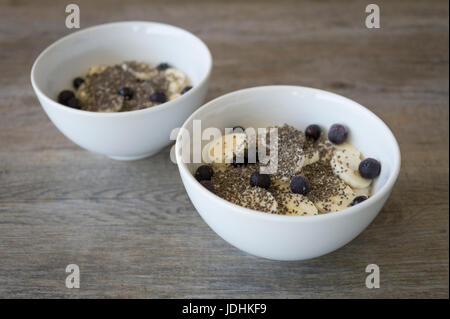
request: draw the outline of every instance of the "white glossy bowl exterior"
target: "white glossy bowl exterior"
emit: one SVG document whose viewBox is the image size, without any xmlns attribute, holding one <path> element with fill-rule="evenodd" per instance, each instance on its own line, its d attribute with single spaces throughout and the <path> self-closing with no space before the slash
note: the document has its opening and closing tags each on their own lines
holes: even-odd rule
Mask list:
<svg viewBox="0 0 450 319">
<path fill-rule="evenodd" d="M 294 86 L 268 86 L 241 90 L 220 97 L 199 108 L 182 126 L 192 133 L 193 119 L 202 120 L 202 130 L 208 127 L 216 127 L 221 129 L 238 125 L 245 127 L 266 127 L 270 125 L 286 123 L 303 130 L 308 125 L 314 123 L 328 129 L 333 123 L 343 123 L 349 127 L 349 139 L 365 156 L 379 159 L 382 164 L 382 172 L 374 184 L 374 195 L 362 203 L 339 212 L 313 216 L 291 216 L 273 215 L 244 208 L 225 201 L 207 190 L 198 183 L 192 174 L 199 165 L 182 163 L 181 152 L 182 143 L 180 134 L 177 138 L 176 157 L 181 177 L 191 201 L 207 224 L 222 238 L 239 249 L 257 256 L 278 260 L 301 260 L 317 257 L 331 252 L 345 245 L 361 233 L 377 215 L 389 196 L 399 173 L 400 165 L 400 151 L 395 138 L 384 122 L 367 109 L 357 103 L 339 95 L 320 90 Z"/>
<path fill-rule="evenodd" d="M 57 41 L 44 50 L 36 60 L 31 71 L 31 80 L 33 88 L 42 106 L 49 117 L 60 131 L 76 144 L 88 150 L 122 160 L 131 160 L 153 155 L 169 144 L 171 130 L 182 125 L 189 115 L 203 103 L 206 94 L 212 63 L 211 55 L 206 45 L 194 35 L 182 29 L 168 25 L 150 22 L 119 22 L 92 27 L 71 34 Z M 90 66 L 113 64 L 133 60 L 157 64 L 161 62 L 167 62 L 186 73 L 195 87 L 182 96 L 164 104 L 146 109 L 120 113 L 98 113 L 72 109 L 56 102 L 56 96 L 62 89 L 72 89 L 72 79 L 84 74 Z"/>
</svg>

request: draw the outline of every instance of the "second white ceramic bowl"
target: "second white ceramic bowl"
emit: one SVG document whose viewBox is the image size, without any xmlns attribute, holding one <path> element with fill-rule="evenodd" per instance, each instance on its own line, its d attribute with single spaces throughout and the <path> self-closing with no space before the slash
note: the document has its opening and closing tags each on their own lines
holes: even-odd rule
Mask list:
<svg viewBox="0 0 450 319">
<path fill-rule="evenodd" d="M 237 126 L 260 128 L 286 123 L 303 130 L 310 124 L 318 124 L 327 129 L 334 123 L 343 123 L 350 129 L 349 142 L 356 146 L 365 156 L 377 158 L 382 164 L 381 175 L 374 181 L 374 194 L 367 200 L 357 205 L 338 212 L 312 216 L 286 216 L 269 214 L 241 207 L 224 200 L 205 189 L 192 175 L 200 164 L 183 163 L 181 151 L 183 147 L 189 147 L 194 154 L 197 149 L 192 147 L 192 140 L 183 139 L 180 131 L 175 148 L 177 163 L 184 186 L 193 204 L 206 223 L 222 238 L 239 249 L 257 256 L 278 260 L 301 260 L 317 257 L 331 252 L 345 245 L 361 233 L 377 215 L 388 198 L 399 173 L 400 165 L 400 152 L 395 137 L 383 121 L 363 106 L 344 97 L 325 91 L 303 87 L 287 86 L 269 86 L 240 90 L 215 99 L 200 108 L 182 125 L 193 137 L 193 120 L 201 120 L 202 129 L 213 127 L 221 129 Z M 209 141 L 203 141 L 203 146 Z"/>
<path fill-rule="evenodd" d="M 170 143 L 169 135 L 173 129 L 181 126 L 188 116 L 203 103 L 206 94 L 212 63 L 211 55 L 207 47 L 199 38 L 184 30 L 173 26 L 150 22 L 132 22 L 106 24 L 88 28 L 71 34 L 54 43 L 41 53 L 34 63 L 31 73 L 32 86 L 42 106 L 49 117 L 60 131 L 76 144 L 88 150 L 106 155 L 119 160 L 133 160 L 153 155 Z M 131 60 L 147 62 L 155 65 L 162 62 L 167 62 L 186 73 L 193 84 L 193 88 L 181 97 L 157 106 L 141 110 L 119 113 L 100 113 L 83 111 L 63 106 L 55 101 L 60 90 L 72 88 L 72 80 L 86 72 L 88 68 L 97 65 L 109 65 Z"/>
</svg>

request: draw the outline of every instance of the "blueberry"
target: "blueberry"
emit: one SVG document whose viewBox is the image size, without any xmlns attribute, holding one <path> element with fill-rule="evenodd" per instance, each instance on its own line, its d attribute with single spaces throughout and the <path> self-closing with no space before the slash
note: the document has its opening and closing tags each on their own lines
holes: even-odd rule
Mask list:
<svg viewBox="0 0 450 319">
<path fill-rule="evenodd" d="M 316 140 L 320 137 L 321 133 L 321 127 L 315 124 L 312 124 L 307 127 L 305 131 L 305 136 L 314 140 Z"/>
<path fill-rule="evenodd" d="M 76 77 L 73 81 L 73 85 L 75 89 L 78 89 L 81 84 L 84 83 L 84 79 L 80 77 Z"/>
<path fill-rule="evenodd" d="M 163 103 L 167 101 L 167 98 L 165 93 L 160 91 L 157 91 L 153 93 L 150 98 L 152 102 L 154 102 Z"/>
<path fill-rule="evenodd" d="M 354 198 L 354 199 L 350 205 L 351 206 L 357 205 L 358 204 L 368 199 L 368 197 L 363 195 L 362 196 L 358 196 Z"/>
<path fill-rule="evenodd" d="M 290 182 L 290 187 L 292 192 L 298 194 L 306 195 L 310 190 L 310 185 L 309 180 L 305 177 L 301 175 L 297 175 L 293 176 Z"/>
<path fill-rule="evenodd" d="M 79 100 L 75 97 L 72 97 L 72 98 L 68 100 L 66 105 L 72 108 L 79 109 L 81 108 L 81 104 Z"/>
<path fill-rule="evenodd" d="M 201 183 L 200 184 L 210 191 L 210 192 L 215 193 L 215 189 L 214 186 L 210 180 L 203 180 L 199 182 Z"/>
<path fill-rule="evenodd" d="M 171 67 L 170 66 L 168 63 L 161 63 L 157 66 L 157 70 L 159 71 L 163 71 Z"/>
<path fill-rule="evenodd" d="M 240 126 L 237 126 L 233 127 L 233 133 L 244 133 L 245 131 L 246 130 L 242 127 Z"/>
<path fill-rule="evenodd" d="M 259 172 L 255 172 L 254 174 L 253 172 L 250 178 L 250 184 L 252 187 L 256 187 L 255 186 L 263 188 L 268 189 L 270 185 L 270 176 L 267 174 L 260 174 Z"/>
<path fill-rule="evenodd" d="M 347 138 L 348 134 L 347 128 L 341 124 L 335 124 L 333 125 L 332 125 L 328 133 L 328 139 L 335 144 L 340 144 L 344 142 Z"/>
<path fill-rule="evenodd" d="M 192 89 L 192 86 L 187 86 L 182 89 L 181 94 L 185 94 L 187 92 L 191 89 Z"/>
<path fill-rule="evenodd" d="M 203 165 L 199 167 L 198 167 L 197 171 L 196 169 L 195 177 L 198 181 L 209 180 L 210 180 L 214 173 L 212 168 L 208 165 Z"/>
<path fill-rule="evenodd" d="M 360 175 L 364 178 L 371 179 L 373 179 L 379 176 L 381 171 L 381 166 L 380 162 L 372 158 L 368 158 L 361 161 L 361 162 L 359 166 L 359 171 Z"/>
<path fill-rule="evenodd" d="M 125 100 L 131 100 L 134 94 L 134 90 L 132 88 L 128 87 L 125 87 L 119 90 L 119 94 L 124 97 Z"/>
<path fill-rule="evenodd" d="M 60 92 L 57 99 L 58 103 L 65 105 L 67 105 L 67 103 L 70 99 L 75 97 L 74 93 L 72 91 L 68 90 L 64 90 Z"/>
</svg>

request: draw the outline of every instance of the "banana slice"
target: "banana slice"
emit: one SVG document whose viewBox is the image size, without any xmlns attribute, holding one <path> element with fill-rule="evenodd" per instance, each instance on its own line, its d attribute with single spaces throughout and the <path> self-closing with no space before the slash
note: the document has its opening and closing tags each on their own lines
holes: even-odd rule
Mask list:
<svg viewBox="0 0 450 319">
<path fill-rule="evenodd" d="M 172 100 L 181 96 L 181 94 L 179 93 L 172 93 L 174 94 L 169 94 L 169 100 Z"/>
<path fill-rule="evenodd" d="M 216 139 L 209 143 L 205 146 L 206 154 L 204 154 L 208 160 L 208 162 L 212 164 L 213 168 L 222 171 L 226 169 L 232 162 L 234 154 L 243 154 L 245 148 L 247 143 L 246 133 L 234 133 L 232 134 L 228 134 Z"/>
<path fill-rule="evenodd" d="M 335 212 L 347 208 L 351 203 L 356 196 L 351 187 L 350 187 L 343 182 L 341 188 L 338 195 L 331 196 L 329 199 L 320 201 L 315 201 L 314 204 L 317 208 L 320 213 Z"/>
<path fill-rule="evenodd" d="M 296 165 L 294 172 L 295 173 L 297 173 L 301 171 L 305 166 L 313 164 L 318 161 L 319 161 L 320 157 L 320 155 L 319 151 L 315 150 L 311 150 L 304 153 L 303 153 Z"/>
<path fill-rule="evenodd" d="M 335 151 L 335 152 L 340 151 L 342 151 L 350 153 L 357 157 L 360 157 L 360 153 L 361 154 L 357 148 L 351 144 L 346 142 L 338 145 L 334 145 Z"/>
<path fill-rule="evenodd" d="M 308 151 L 305 155 L 305 161 L 303 165 L 304 166 L 310 165 L 316 163 L 320 158 L 320 154 L 318 150 L 313 150 L 309 152 Z"/>
<path fill-rule="evenodd" d="M 94 66 L 88 69 L 87 74 L 88 76 L 97 74 L 101 74 L 103 72 L 107 69 L 107 66 L 103 66 L 99 65 L 101 66 Z"/>
<path fill-rule="evenodd" d="M 369 187 L 358 189 L 353 189 L 354 193 L 355 193 L 355 197 L 359 196 L 363 196 L 370 197 L 371 193 L 371 188 L 369 185 Z"/>
<path fill-rule="evenodd" d="M 182 72 L 176 69 L 172 68 L 169 68 L 164 71 L 165 76 L 168 80 L 169 83 L 167 91 L 168 91 L 170 95 L 181 92 L 181 90 L 189 84 L 189 82 L 187 79 L 186 75 Z"/>
<path fill-rule="evenodd" d="M 361 161 L 361 154 L 353 145 L 346 143 L 343 144 L 336 146 L 336 149 L 330 163 L 333 169 L 334 173 L 340 177 L 343 181 L 353 188 L 357 189 L 366 188 L 371 184 L 371 179 L 366 179 L 360 176 L 358 168 Z"/>
<path fill-rule="evenodd" d="M 276 200 L 272 194 L 264 188 L 256 187 L 249 187 L 239 196 L 236 204 L 240 205 L 247 208 L 269 213 L 273 213 L 273 214 L 277 213 L 278 205 Z"/>
<path fill-rule="evenodd" d="M 288 215 L 306 216 L 317 215 L 318 211 L 315 205 L 305 196 L 299 194 L 290 193 L 283 195 L 283 201 L 279 202 L 280 210 L 281 211 Z"/>
<path fill-rule="evenodd" d="M 297 162 L 296 165 L 294 172 L 298 172 L 302 170 L 302 169 L 305 165 L 306 160 L 306 156 L 302 155 Z M 289 178 L 285 176 L 284 175 L 284 180 L 288 180 Z"/>
<path fill-rule="evenodd" d="M 295 194 L 291 192 L 290 186 L 290 182 L 282 180 L 274 180 L 271 184 L 270 191 L 275 198 L 278 204 L 278 210 L 280 214 L 291 215 L 301 215 L 299 216 L 317 215 L 318 211 L 312 202 L 305 196 L 299 194 Z"/>
</svg>

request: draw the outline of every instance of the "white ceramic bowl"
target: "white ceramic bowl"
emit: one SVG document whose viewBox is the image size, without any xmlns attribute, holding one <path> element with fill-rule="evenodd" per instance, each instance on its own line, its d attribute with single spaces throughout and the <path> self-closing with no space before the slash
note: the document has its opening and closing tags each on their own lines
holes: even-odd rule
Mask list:
<svg viewBox="0 0 450 319">
<path fill-rule="evenodd" d="M 206 94 L 212 63 L 211 55 L 207 47 L 199 38 L 184 30 L 173 26 L 150 22 L 120 22 L 91 27 L 71 34 L 55 42 L 42 52 L 36 60 L 31 71 L 31 82 L 37 96 L 46 113 L 60 131 L 75 143 L 88 150 L 100 153 L 119 160 L 132 160 L 146 157 L 154 154 L 169 144 L 171 130 L 180 126 L 192 112 L 202 104 Z M 193 84 L 193 88 L 181 97 L 160 105 L 146 109 L 120 113 L 100 113 L 77 110 L 61 105 L 55 101 L 59 92 L 64 89 L 71 89 L 73 78 L 83 75 L 89 67 L 102 64 L 107 65 L 134 60 L 157 64 L 161 62 L 167 62 L 186 73 Z"/>
<path fill-rule="evenodd" d="M 193 120 L 202 120 L 202 128 L 215 127 L 221 129 L 238 125 L 245 127 L 266 127 L 270 125 L 286 123 L 303 130 L 310 124 L 315 123 L 327 128 L 336 123 L 342 123 L 348 126 L 350 132 L 349 139 L 365 156 L 380 159 L 382 166 L 381 175 L 375 180 L 373 197 L 357 205 L 338 212 L 312 216 L 288 216 L 267 214 L 235 205 L 211 193 L 199 184 L 192 174 L 200 164 L 182 163 L 181 148 L 191 142 L 181 140 L 181 132 L 177 139 L 175 149 L 177 162 L 182 180 L 190 199 L 205 222 L 222 238 L 239 249 L 257 256 L 278 260 L 301 260 L 317 257 L 331 252 L 345 245 L 361 233 L 377 215 L 389 196 L 399 173 L 401 159 L 398 145 L 394 136 L 384 122 L 366 108 L 353 101 L 339 95 L 316 89 L 293 86 L 267 86 L 241 90 L 220 97 L 204 105 L 188 118 L 183 127 L 192 134 Z"/>
</svg>

